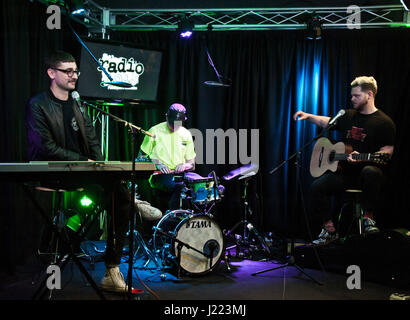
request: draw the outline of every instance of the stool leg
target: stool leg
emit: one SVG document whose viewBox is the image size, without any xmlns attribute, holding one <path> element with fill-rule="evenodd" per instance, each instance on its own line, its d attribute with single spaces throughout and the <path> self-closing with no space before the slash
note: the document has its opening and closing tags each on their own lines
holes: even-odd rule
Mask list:
<svg viewBox="0 0 410 320">
<path fill-rule="evenodd" d="M 363 234 L 364 232 L 364 221 L 363 214 L 363 210 L 360 206 L 359 211 L 360 209 L 360 216 L 359 220 L 360 228 L 360 234 Z"/>
<path fill-rule="evenodd" d="M 356 219 L 358 220 L 359 234 L 362 235 L 363 233 L 363 211 L 360 204 L 359 199 L 355 199 L 355 211 Z"/>
</svg>

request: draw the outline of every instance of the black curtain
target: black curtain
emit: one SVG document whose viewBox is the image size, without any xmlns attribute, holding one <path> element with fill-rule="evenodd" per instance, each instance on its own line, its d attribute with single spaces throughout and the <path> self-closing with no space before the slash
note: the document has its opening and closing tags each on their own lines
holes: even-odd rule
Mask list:
<svg viewBox="0 0 410 320">
<path fill-rule="evenodd" d="M 129 120 L 145 129 L 163 120 L 170 103 L 179 102 L 187 106 L 189 119 L 186 127 L 200 130 L 205 137 L 207 129 L 248 129 L 248 143 L 251 129 L 259 129 L 259 172 L 250 182 L 248 193 L 253 212 L 250 220 L 263 232 L 270 231 L 307 237 L 307 227 L 304 214 L 308 188 L 312 180 L 308 172 L 311 147 L 301 153 L 301 175 L 302 189 L 298 186 L 294 161 L 287 163 L 274 174 L 268 174 L 318 133 L 317 128 L 307 122 L 295 123 L 291 116 L 299 109 L 316 114 L 335 115 L 340 108 L 350 108 L 350 82 L 358 75 L 372 75 L 378 80 L 379 90 L 375 105 L 391 116 L 397 126 L 397 135 L 389 185 L 385 193 L 386 205 L 377 221 L 385 228 L 410 227 L 409 206 L 406 197 L 409 193 L 409 170 L 406 162 L 408 157 L 407 145 L 410 98 L 409 82 L 410 78 L 410 31 L 407 27 L 386 29 L 344 30 L 325 30 L 322 41 L 305 40 L 303 31 L 244 31 L 197 33 L 189 40 L 178 38 L 174 32 L 112 32 L 109 39 L 147 48 L 158 49 L 164 51 L 157 103 L 133 105 L 109 109 L 115 114 Z M 43 57 L 50 50 L 57 48 L 72 52 L 79 62 L 81 47 L 63 21 L 62 30 L 48 30 L 46 26 L 46 7 L 40 4 L 20 0 L 11 2 L 2 2 L 1 61 L 0 87 L 2 107 L 0 149 L 0 162 L 26 161 L 26 140 L 23 120 L 25 104 L 31 95 L 47 88 L 48 82 L 42 64 Z M 29 201 L 20 201 L 24 196 L 19 187 L 2 184 L 1 245 L 11 265 L 23 262 L 36 246 L 32 239 L 38 237 L 40 223 Z M 222 228 L 229 228 L 243 217 L 241 202 L 242 186 L 239 181 L 225 182 L 226 196 L 220 204 L 215 218 Z M 130 160 L 132 143 L 126 130 L 116 123 L 111 123 L 109 160 Z M 205 176 L 214 169 L 220 178 L 232 169 L 239 167 L 241 163 L 216 164 L 216 154 L 214 163 L 197 165 L 197 172 Z M 202 84 L 207 80 L 217 80 L 214 71 L 208 62 L 207 49 L 219 73 L 232 81 L 231 87 L 209 87 Z M 76 31 L 84 38 L 88 35 L 84 27 L 74 24 Z M 231 146 L 226 143 L 226 163 Z M 315 233 L 318 226 L 310 225 Z M 207 151 L 201 150 L 205 160 Z M 143 140 L 139 135 L 138 144 Z"/>
</svg>

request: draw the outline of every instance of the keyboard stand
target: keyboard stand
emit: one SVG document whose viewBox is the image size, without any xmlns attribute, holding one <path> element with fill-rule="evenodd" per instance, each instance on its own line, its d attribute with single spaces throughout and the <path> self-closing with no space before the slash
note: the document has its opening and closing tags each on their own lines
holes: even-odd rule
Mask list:
<svg viewBox="0 0 410 320">
<path fill-rule="evenodd" d="M 72 245 L 69 238 L 68 240 L 49 219 L 43 209 L 33 195 L 30 189 L 27 185 L 23 184 L 23 188 L 26 193 L 37 209 L 38 212 L 48 226 L 51 227 L 52 232 L 56 235 L 63 245 L 64 243 L 66 248 L 67 246 L 68 253 L 63 253 L 59 258 L 55 264 L 60 267 L 61 273 L 70 260 L 73 260 L 74 262 L 85 277 L 100 299 L 105 300 L 106 299 L 102 292 L 98 287 L 90 275 L 80 261 L 78 257 L 74 254 Z M 43 299 L 48 289 L 46 287 L 48 276 L 42 282 L 34 294 L 31 300 Z"/>
</svg>

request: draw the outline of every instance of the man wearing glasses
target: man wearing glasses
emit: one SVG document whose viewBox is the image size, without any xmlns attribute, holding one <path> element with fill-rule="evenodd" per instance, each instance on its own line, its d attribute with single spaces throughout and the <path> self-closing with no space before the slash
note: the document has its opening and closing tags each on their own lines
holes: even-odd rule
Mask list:
<svg viewBox="0 0 410 320">
<path fill-rule="evenodd" d="M 30 161 L 81 161 L 104 160 L 96 133 L 86 111 L 79 107 L 71 97 L 70 92 L 74 90 L 80 73 L 77 68 L 75 60 L 71 54 L 57 50 L 45 59 L 46 72 L 50 80 L 50 86 L 48 90 L 38 94 L 30 99 L 26 111 L 26 122 L 28 138 L 28 155 Z M 70 189 L 82 187 L 92 192 L 97 192 L 105 202 L 103 205 L 107 210 L 110 216 L 108 229 L 107 246 L 105 254 L 106 271 L 100 287 L 108 291 L 121 292 L 127 292 L 128 288 L 119 269 L 124 243 L 129 226 L 130 195 L 125 183 L 120 181 L 107 181 L 102 185 L 96 185 L 86 181 L 71 181 L 67 178 L 58 187 L 64 189 Z"/>
</svg>

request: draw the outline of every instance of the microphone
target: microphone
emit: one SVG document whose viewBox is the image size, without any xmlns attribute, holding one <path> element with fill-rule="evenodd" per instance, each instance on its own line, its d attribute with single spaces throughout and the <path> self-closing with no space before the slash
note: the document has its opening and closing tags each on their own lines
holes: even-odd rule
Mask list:
<svg viewBox="0 0 410 320">
<path fill-rule="evenodd" d="M 80 96 L 78 92 L 76 91 L 72 91 L 71 94 L 72 99 L 74 100 L 82 115 L 84 116 L 84 108 L 82 106 Z"/>
<path fill-rule="evenodd" d="M 80 103 L 80 96 L 78 92 L 76 91 L 72 91 L 71 96 L 73 99 L 74 100 L 78 103 L 76 104 Z"/>
<path fill-rule="evenodd" d="M 219 87 L 230 87 L 230 84 L 225 84 L 221 82 L 213 81 L 205 81 L 204 84 L 208 86 Z"/>
<path fill-rule="evenodd" d="M 333 117 L 333 118 L 329 120 L 327 127 L 328 128 L 334 125 L 335 125 L 336 121 L 345 114 L 345 110 L 343 109 L 341 109 L 337 114 L 337 115 Z"/>
</svg>

